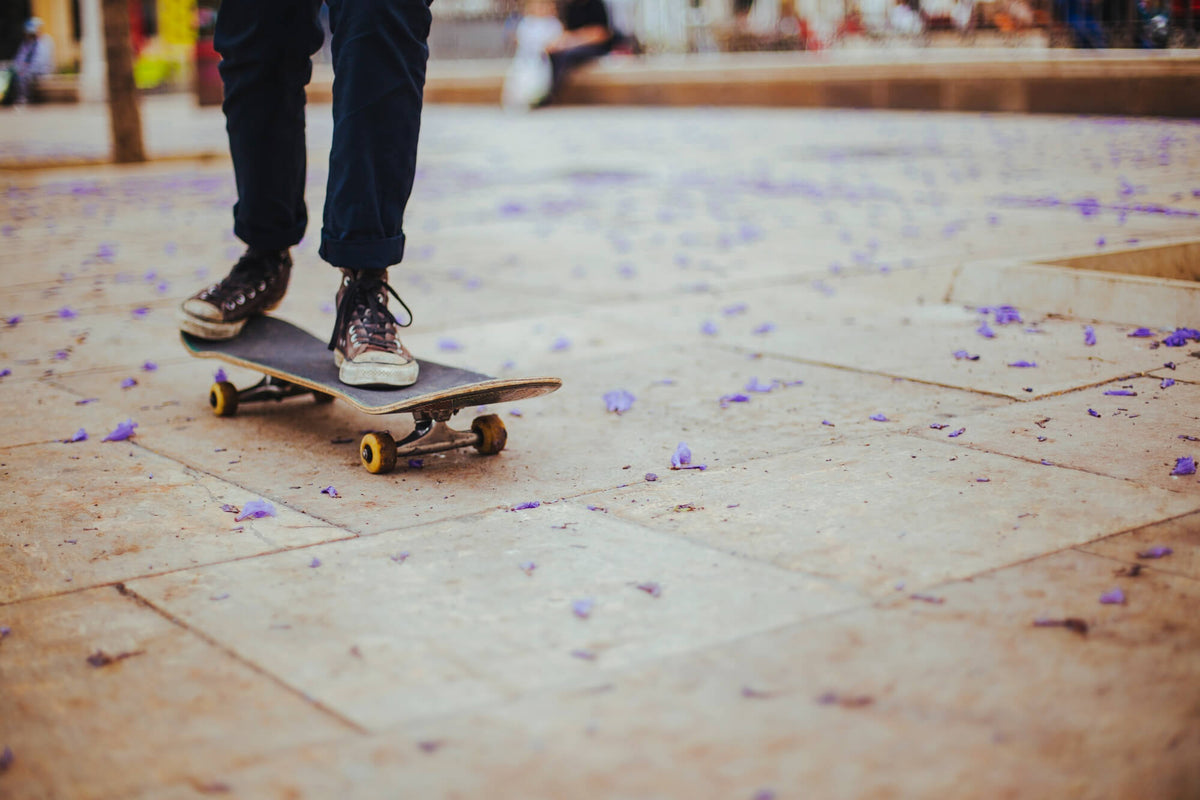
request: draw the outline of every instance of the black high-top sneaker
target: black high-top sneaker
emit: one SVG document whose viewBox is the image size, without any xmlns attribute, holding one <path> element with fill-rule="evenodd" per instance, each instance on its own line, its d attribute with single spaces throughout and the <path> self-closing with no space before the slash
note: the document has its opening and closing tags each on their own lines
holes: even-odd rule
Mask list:
<svg viewBox="0 0 1200 800">
<path fill-rule="evenodd" d="M 292 266 L 292 261 L 288 250 L 268 251 L 248 248 L 226 278 L 194 295 L 183 303 L 180 310 L 179 321 L 181 330 L 205 340 L 227 340 L 237 336 L 249 318 L 270 311 L 278 305 L 286 292 Z"/>
<path fill-rule="evenodd" d="M 343 270 L 343 279 L 337 295 L 337 316 L 329 348 L 333 350 L 341 382 L 351 385 L 401 387 L 408 386 L 416 382 L 419 370 L 418 363 L 399 340 L 397 330 L 400 325 L 387 307 L 389 293 L 409 312 L 406 324 L 411 324 L 411 312 L 387 282 L 387 270 Z"/>
</svg>

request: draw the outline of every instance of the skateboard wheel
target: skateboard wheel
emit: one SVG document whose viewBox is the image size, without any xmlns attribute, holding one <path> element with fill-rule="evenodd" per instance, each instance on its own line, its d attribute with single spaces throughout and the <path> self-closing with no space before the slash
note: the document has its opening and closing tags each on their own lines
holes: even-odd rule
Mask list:
<svg viewBox="0 0 1200 800">
<path fill-rule="evenodd" d="M 481 455 L 493 455 L 502 451 L 505 447 L 507 436 L 506 428 L 501 418 L 493 413 L 475 418 L 472 422 L 471 429 L 478 437 L 475 448 Z"/>
<path fill-rule="evenodd" d="M 235 415 L 238 407 L 238 395 L 236 387 L 231 383 L 223 381 L 213 384 L 210 390 L 209 401 L 215 415 L 221 417 L 230 417 Z"/>
<path fill-rule="evenodd" d="M 397 446 L 393 438 L 389 433 L 381 431 L 367 434 L 362 438 L 360 448 L 360 456 L 363 464 L 367 471 L 374 474 L 380 474 L 392 471 L 396 465 L 397 455 Z"/>
</svg>

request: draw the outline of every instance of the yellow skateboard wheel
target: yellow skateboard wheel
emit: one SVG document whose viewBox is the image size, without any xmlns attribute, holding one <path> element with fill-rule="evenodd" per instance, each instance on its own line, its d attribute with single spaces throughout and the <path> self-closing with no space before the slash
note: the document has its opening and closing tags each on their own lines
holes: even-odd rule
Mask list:
<svg viewBox="0 0 1200 800">
<path fill-rule="evenodd" d="M 475 418 L 472 422 L 471 429 L 479 438 L 474 447 L 481 455 L 495 455 L 504 449 L 507 438 L 506 428 L 501 418 L 493 413 Z"/>
<path fill-rule="evenodd" d="M 393 438 L 389 433 L 381 431 L 367 434 L 362 438 L 360 448 L 360 455 L 363 465 L 370 473 L 377 474 L 388 473 L 395 468 L 397 457 L 397 446 Z"/>
<path fill-rule="evenodd" d="M 209 401 L 215 415 L 221 417 L 230 417 L 235 415 L 238 407 L 238 395 L 236 387 L 231 382 L 223 381 L 213 384 L 210 390 Z"/>
</svg>

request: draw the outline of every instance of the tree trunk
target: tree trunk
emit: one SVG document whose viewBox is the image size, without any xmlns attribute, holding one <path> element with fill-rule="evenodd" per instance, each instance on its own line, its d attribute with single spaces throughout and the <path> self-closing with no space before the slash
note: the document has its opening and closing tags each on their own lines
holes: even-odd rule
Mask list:
<svg viewBox="0 0 1200 800">
<path fill-rule="evenodd" d="M 107 65 L 110 125 L 113 145 L 112 156 L 115 163 L 145 162 L 141 120 L 133 75 L 133 57 L 129 21 L 128 0 L 102 0 L 104 33 Z"/>
</svg>

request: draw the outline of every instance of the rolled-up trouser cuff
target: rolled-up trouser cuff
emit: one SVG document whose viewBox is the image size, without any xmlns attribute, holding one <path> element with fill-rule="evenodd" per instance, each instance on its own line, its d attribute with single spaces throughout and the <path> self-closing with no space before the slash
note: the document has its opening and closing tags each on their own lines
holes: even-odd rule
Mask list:
<svg viewBox="0 0 1200 800">
<path fill-rule="evenodd" d="M 340 241 L 329 236 L 328 232 L 323 231 L 319 253 L 320 257 L 335 267 L 354 269 L 385 269 L 400 262 L 403 257 L 405 242 L 405 234 L 383 239 L 359 241 Z"/>
</svg>

